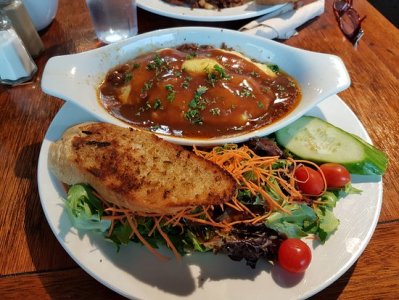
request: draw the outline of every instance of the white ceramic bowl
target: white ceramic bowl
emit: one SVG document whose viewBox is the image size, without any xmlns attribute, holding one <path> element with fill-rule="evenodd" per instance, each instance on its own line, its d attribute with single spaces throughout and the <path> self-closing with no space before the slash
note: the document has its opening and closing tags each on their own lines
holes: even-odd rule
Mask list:
<svg viewBox="0 0 399 300">
<path fill-rule="evenodd" d="M 326 98 L 348 88 L 350 84 L 350 79 L 347 71 L 341 59 L 337 56 L 307 51 L 287 46 L 277 42 L 235 31 L 225 29 L 202 27 L 183 27 L 155 31 L 139 35 L 118 43 L 82 53 L 51 58 L 45 67 L 42 79 L 42 88 L 45 93 L 75 103 L 95 116 L 98 120 L 124 126 L 130 126 L 109 114 L 98 102 L 96 89 L 108 70 L 141 54 L 161 48 L 172 47 L 186 43 L 194 43 L 219 47 L 223 43 L 249 57 L 261 62 L 270 62 L 278 65 L 282 69 L 295 78 L 301 87 L 302 91 L 302 99 L 297 107 L 282 119 L 268 126 L 249 132 L 233 136 L 204 139 L 183 138 L 179 137 L 160 135 L 163 139 L 176 143 L 186 145 L 210 145 L 241 142 L 255 136 L 265 136 L 287 125 L 297 119 Z"/>
</svg>

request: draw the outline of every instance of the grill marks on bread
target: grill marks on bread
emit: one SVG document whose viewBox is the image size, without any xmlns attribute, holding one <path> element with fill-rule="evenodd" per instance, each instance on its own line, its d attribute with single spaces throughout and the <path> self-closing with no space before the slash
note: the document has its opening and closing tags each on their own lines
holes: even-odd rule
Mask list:
<svg viewBox="0 0 399 300">
<path fill-rule="evenodd" d="M 201 205 L 215 205 L 226 202 L 234 195 L 236 186 L 235 181 L 228 173 L 212 163 L 179 146 L 165 141 L 150 133 L 135 130 L 104 123 L 87 123 L 72 127 L 65 132 L 62 138 L 50 147 L 49 162 L 50 167 L 58 179 L 67 184 L 88 183 L 106 200 L 119 206 L 124 207 L 136 212 L 147 212 L 165 214 L 172 214 L 185 208 Z"/>
</svg>

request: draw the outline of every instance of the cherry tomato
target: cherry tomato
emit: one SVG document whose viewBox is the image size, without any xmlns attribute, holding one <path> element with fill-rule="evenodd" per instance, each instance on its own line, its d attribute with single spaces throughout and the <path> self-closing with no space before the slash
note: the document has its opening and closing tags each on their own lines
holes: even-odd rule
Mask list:
<svg viewBox="0 0 399 300">
<path fill-rule="evenodd" d="M 340 188 L 345 186 L 345 185 L 351 181 L 350 175 L 346 168 L 343 166 L 339 164 L 335 163 L 326 163 L 322 165 L 321 164 L 320 168 L 324 175 L 326 180 L 327 186 L 327 187 L 332 188 Z"/>
<path fill-rule="evenodd" d="M 279 249 L 278 254 L 278 262 L 281 267 L 286 270 L 290 272 L 297 273 L 301 273 L 305 271 L 308 267 L 310 263 L 312 258 L 312 254 L 310 248 L 306 243 L 299 239 L 293 238 L 289 238 L 282 242 Z"/>
<path fill-rule="evenodd" d="M 322 175 L 318 171 L 308 167 L 304 166 L 299 166 L 295 171 L 294 176 L 297 181 L 296 183 L 300 191 L 308 195 L 312 195 L 316 196 L 321 194 L 324 191 L 325 185 Z"/>
</svg>

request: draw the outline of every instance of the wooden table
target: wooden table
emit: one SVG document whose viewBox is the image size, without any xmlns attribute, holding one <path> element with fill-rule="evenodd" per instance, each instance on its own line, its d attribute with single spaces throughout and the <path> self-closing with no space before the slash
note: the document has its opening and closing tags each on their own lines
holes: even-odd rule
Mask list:
<svg viewBox="0 0 399 300">
<path fill-rule="evenodd" d="M 119 296 L 96 281 L 83 271 L 67 254 L 54 237 L 44 216 L 39 199 L 36 172 L 41 143 L 51 121 L 64 102 L 44 94 L 40 88 L 41 74 L 48 59 L 53 56 L 81 52 L 99 46 L 83 0 L 75 1 L 60 0 L 58 13 L 54 22 L 40 34 L 47 50 L 36 60 L 39 70 L 33 83 L 14 87 L 0 86 L 0 247 L 0 299 L 28 299 L 69 298 L 74 299 L 119 298 Z M 366 1 L 355 1 L 355 6 L 361 16 L 368 16 L 363 24 L 365 34 L 356 50 L 344 37 L 337 26 L 332 9 L 332 0 L 327 0 L 325 14 L 301 28 L 300 33 L 284 43 L 306 49 L 339 55 L 347 65 L 352 81 L 352 86 L 340 95 L 363 123 L 376 146 L 386 152 L 390 158 L 390 165 L 383 179 L 384 185 L 383 205 L 377 228 L 368 246 L 360 258 L 344 275 L 313 298 L 370 299 L 393 299 L 399 297 L 399 162 L 397 141 L 399 130 L 399 31 Z M 138 9 L 140 33 L 160 28 L 191 25 L 203 25 L 225 27 L 237 29 L 248 21 L 237 21 L 224 23 L 200 24 L 166 18 Z"/>
</svg>

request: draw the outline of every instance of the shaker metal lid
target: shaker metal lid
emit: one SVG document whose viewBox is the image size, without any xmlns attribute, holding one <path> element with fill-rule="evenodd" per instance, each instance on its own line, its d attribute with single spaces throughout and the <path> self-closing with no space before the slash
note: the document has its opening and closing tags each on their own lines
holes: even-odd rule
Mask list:
<svg viewBox="0 0 399 300">
<path fill-rule="evenodd" d="M 15 1 L 12 0 L 0 0 L 0 8 L 8 5 L 12 3 L 13 2 Z"/>
</svg>

